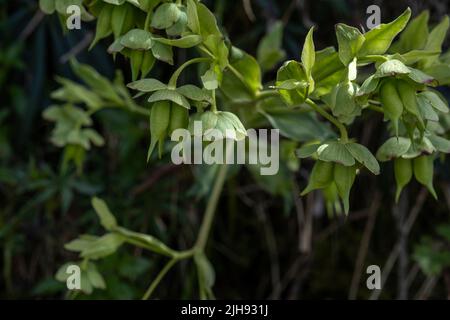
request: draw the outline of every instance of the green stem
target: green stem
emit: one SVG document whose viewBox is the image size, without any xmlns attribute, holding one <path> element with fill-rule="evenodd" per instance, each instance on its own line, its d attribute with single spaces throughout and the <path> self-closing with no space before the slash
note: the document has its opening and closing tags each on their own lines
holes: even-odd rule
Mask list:
<svg viewBox="0 0 450 320">
<path fill-rule="evenodd" d="M 169 81 L 168 85 L 169 89 L 175 89 L 177 84 L 177 81 L 180 75 L 185 68 L 193 64 L 198 63 L 209 61 L 210 61 L 210 58 L 200 57 L 202 58 L 195 58 L 190 60 L 186 62 L 177 69 L 173 74 Z"/>
<path fill-rule="evenodd" d="M 217 113 L 217 109 L 216 94 L 216 90 L 214 90 L 216 89 L 212 90 L 212 99 L 211 110 L 216 113 Z"/>
<path fill-rule="evenodd" d="M 203 252 L 206 245 L 209 235 L 217 206 L 219 198 L 223 188 L 228 168 L 228 164 L 222 164 L 220 168 L 213 187 L 207 206 L 205 212 L 201 227 L 199 233 L 194 249 Z M 230 149 L 229 149 L 232 144 L 227 144 L 226 159 L 227 159 L 230 153 Z"/>
<path fill-rule="evenodd" d="M 148 300 L 149 298 L 160 282 L 171 268 L 173 267 L 175 263 L 179 261 L 180 260 L 176 258 L 172 258 L 159 273 L 155 279 L 154 279 L 150 285 L 142 298 L 142 300 Z"/>
<path fill-rule="evenodd" d="M 348 134 L 345 126 L 338 120 L 322 108 L 319 107 L 315 102 L 308 98 L 307 100 L 306 98 L 306 103 L 310 106 L 317 112 L 338 128 L 340 132 L 342 142 L 347 142 L 348 140 Z"/>
</svg>

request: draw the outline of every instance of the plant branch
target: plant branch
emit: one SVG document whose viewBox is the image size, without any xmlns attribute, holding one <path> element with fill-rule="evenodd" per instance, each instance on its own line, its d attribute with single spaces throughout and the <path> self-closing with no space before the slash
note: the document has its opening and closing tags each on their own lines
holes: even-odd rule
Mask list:
<svg viewBox="0 0 450 320">
<path fill-rule="evenodd" d="M 322 108 L 318 106 L 315 102 L 308 98 L 305 102 L 310 106 L 317 112 L 338 128 L 340 132 L 341 137 L 341 141 L 342 139 L 344 143 L 348 141 L 348 134 L 345 126 L 338 120 Z"/>
<path fill-rule="evenodd" d="M 155 279 L 152 282 L 142 298 L 142 300 L 148 300 L 149 298 L 160 282 L 171 268 L 173 267 L 175 263 L 179 261 L 180 260 L 176 258 L 172 258 L 159 273 Z"/>
</svg>

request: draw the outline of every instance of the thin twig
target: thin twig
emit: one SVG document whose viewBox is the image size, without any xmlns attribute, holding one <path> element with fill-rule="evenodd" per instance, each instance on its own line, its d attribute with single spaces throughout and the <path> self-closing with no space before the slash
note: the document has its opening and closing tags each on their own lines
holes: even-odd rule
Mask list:
<svg viewBox="0 0 450 320">
<path fill-rule="evenodd" d="M 388 277 L 398 257 L 399 253 L 399 244 L 398 241 L 392 250 L 382 270 L 381 281 L 381 290 L 374 290 L 370 296 L 370 300 L 377 300 L 380 295 Z M 426 189 L 422 188 L 412 209 L 405 224 L 405 232 L 409 233 L 417 218 L 417 217 L 421 210 L 427 197 L 428 193 Z"/>
<path fill-rule="evenodd" d="M 358 291 L 360 281 L 363 269 L 364 262 L 366 258 L 369 245 L 375 223 L 378 210 L 380 206 L 380 195 L 377 191 L 373 199 L 372 205 L 369 210 L 368 218 L 358 252 L 357 258 L 355 262 L 355 266 L 351 284 L 349 294 L 349 299 L 356 299 Z"/>
<path fill-rule="evenodd" d="M 76 56 L 89 46 L 93 38 L 93 34 L 92 32 L 88 32 L 81 41 L 72 48 L 66 53 L 60 57 L 59 62 L 62 64 L 64 64 L 71 59 Z"/>
</svg>

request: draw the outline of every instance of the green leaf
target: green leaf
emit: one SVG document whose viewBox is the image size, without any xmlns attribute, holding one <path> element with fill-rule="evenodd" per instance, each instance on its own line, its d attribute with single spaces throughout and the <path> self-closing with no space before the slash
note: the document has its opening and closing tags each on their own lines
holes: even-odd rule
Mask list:
<svg viewBox="0 0 450 320">
<path fill-rule="evenodd" d="M 423 95 L 419 95 L 418 94 L 417 99 L 419 110 L 422 116 L 425 120 L 432 121 L 439 121 L 439 116 L 432 106 L 428 99 L 426 99 Z"/>
<path fill-rule="evenodd" d="M 253 100 L 262 87 L 261 80 L 261 70 L 256 60 L 252 56 L 237 48 L 233 47 L 230 62 L 231 68 L 228 68 L 224 71 L 222 83 L 220 88 L 226 96 L 228 98 L 233 101 L 238 101 Z"/>
<path fill-rule="evenodd" d="M 178 93 L 182 94 L 182 95 L 191 100 L 198 101 L 204 101 L 211 102 L 212 98 L 208 92 L 196 86 L 192 85 L 185 85 L 176 89 Z"/>
<path fill-rule="evenodd" d="M 334 88 L 342 79 L 344 75 L 345 71 L 345 67 L 341 62 L 338 54 L 333 47 L 329 47 L 317 52 L 316 53 L 316 60 L 313 68 L 312 75 L 315 82 L 315 90 L 313 94 L 318 97 L 323 96 L 331 92 Z"/>
<path fill-rule="evenodd" d="M 438 25 L 434 27 L 430 33 L 426 44 L 424 48 L 425 50 L 442 52 L 442 45 L 446 37 L 450 22 L 449 21 L 449 17 L 446 15 L 442 21 Z M 437 59 L 439 54 L 436 54 L 434 57 L 426 58 L 421 64 L 422 68 L 423 67 L 431 66 Z"/>
<path fill-rule="evenodd" d="M 287 81 L 305 82 L 309 83 L 308 78 L 302 64 L 299 63 L 293 60 L 284 63 L 282 67 L 277 71 L 277 76 L 276 87 Z M 302 104 L 305 100 L 308 92 L 308 88 L 297 88 L 293 90 L 288 90 L 280 89 L 279 92 L 284 101 L 290 106 Z"/>
<path fill-rule="evenodd" d="M 393 60 L 389 60 L 381 64 L 378 68 L 375 74 L 376 79 L 377 78 L 386 77 L 392 77 L 397 75 L 408 74 L 412 71 L 402 62 L 398 60 L 394 59 Z"/>
<path fill-rule="evenodd" d="M 392 46 L 392 52 L 398 52 L 403 53 L 411 50 L 424 48 L 428 38 L 428 29 L 429 11 L 423 11 L 422 13 L 410 21 L 408 25 L 400 35 L 399 41 Z"/>
<path fill-rule="evenodd" d="M 205 39 L 210 35 L 215 35 L 221 37 L 222 35 L 218 27 L 216 19 L 214 15 L 205 5 L 201 3 L 197 3 L 197 13 L 199 21 L 201 35 Z"/>
<path fill-rule="evenodd" d="M 315 143 L 311 144 L 306 144 L 304 145 L 300 148 L 295 151 L 296 156 L 301 159 L 308 158 L 310 157 L 317 152 L 317 150 L 320 146 L 320 144 L 318 143 Z"/>
<path fill-rule="evenodd" d="M 173 65 L 173 54 L 172 47 L 159 42 L 153 42 L 153 45 L 151 49 L 154 56 L 157 59 L 167 63 L 171 65 Z"/>
<path fill-rule="evenodd" d="M 168 39 L 160 37 L 154 37 L 153 40 L 167 45 L 176 47 L 181 48 L 190 48 L 195 46 L 201 43 L 202 41 L 202 37 L 198 35 L 187 35 L 178 39 Z"/>
<path fill-rule="evenodd" d="M 411 140 L 407 138 L 401 137 L 392 137 L 385 142 L 378 150 L 376 154 L 376 158 L 380 161 L 384 162 L 389 161 L 395 158 L 398 158 L 406 154 L 411 146 Z"/>
<path fill-rule="evenodd" d="M 354 143 L 348 143 L 344 145 L 347 149 L 356 160 L 362 164 L 370 171 L 377 176 L 380 172 L 380 167 L 378 162 L 371 152 L 364 146 L 360 144 Z"/>
<path fill-rule="evenodd" d="M 149 50 L 152 46 L 153 42 L 152 41 L 152 37 L 151 33 L 144 30 L 138 29 L 134 29 L 129 31 L 122 37 L 121 36 L 120 44 L 124 46 L 133 50 Z"/>
<path fill-rule="evenodd" d="M 89 48 L 89 50 L 93 48 L 98 41 L 109 36 L 112 32 L 111 23 L 112 13 L 114 6 L 110 5 L 104 5 L 101 10 L 99 15 L 97 19 L 96 32 L 95 37 Z"/>
<path fill-rule="evenodd" d="M 151 79 L 143 79 L 132 82 L 126 85 L 130 88 L 136 90 L 143 92 L 151 92 L 158 91 L 163 89 L 167 89 L 167 85 L 156 79 L 149 78 Z"/>
<path fill-rule="evenodd" d="M 365 38 L 357 28 L 351 27 L 341 23 L 336 25 L 336 33 L 339 49 L 339 57 L 343 64 L 346 66 L 356 57 L 365 40 Z"/>
<path fill-rule="evenodd" d="M 295 141 L 304 142 L 315 140 L 324 140 L 334 136 L 334 132 L 330 129 L 328 125 L 323 122 L 318 121 L 314 114 L 309 112 L 299 112 L 299 110 L 292 110 L 284 108 L 277 109 L 272 109 L 264 111 L 263 114 L 269 121 L 274 128 L 280 130 L 280 134 Z"/>
<path fill-rule="evenodd" d="M 173 102 L 187 109 L 190 109 L 190 105 L 186 98 L 175 90 L 163 89 L 158 91 L 157 91 L 150 96 L 148 100 L 151 103 L 159 101 L 164 101 L 168 100 Z"/>
<path fill-rule="evenodd" d="M 431 76 L 425 73 L 418 69 L 410 68 L 410 72 L 408 75 L 409 78 L 414 81 L 418 83 L 423 84 L 430 86 L 437 86 L 438 82 Z"/>
<path fill-rule="evenodd" d="M 355 159 L 345 146 L 345 145 L 339 142 L 328 142 L 330 143 L 325 143 L 320 146 L 317 151 L 319 159 L 326 162 L 333 162 L 347 166 L 353 166 L 355 163 Z"/>
<path fill-rule="evenodd" d="M 268 33 L 264 37 L 259 44 L 257 51 L 257 59 L 263 71 L 271 70 L 281 60 L 285 58 L 286 54 L 282 48 L 283 28 L 283 23 L 280 21 L 276 21 L 271 27 Z"/>
<path fill-rule="evenodd" d="M 109 233 L 95 240 L 91 244 L 91 246 L 85 249 L 81 253 L 81 257 L 96 260 L 105 257 L 114 253 L 123 243 L 125 239 L 121 235 L 114 233 Z"/>
<path fill-rule="evenodd" d="M 115 230 L 124 240 L 124 241 L 128 242 L 136 246 L 144 248 L 153 252 L 172 257 L 174 255 L 174 251 L 169 248 L 163 243 L 159 240 L 152 236 L 146 234 L 134 232 L 121 227 L 119 227 Z"/>
<path fill-rule="evenodd" d="M 106 289 L 106 284 L 102 275 L 98 272 L 97 268 L 94 263 L 90 262 L 89 261 L 86 272 L 90 283 L 91 283 L 94 288 L 102 289 Z"/>
<path fill-rule="evenodd" d="M 305 70 L 308 80 L 311 76 L 312 70 L 315 63 L 315 49 L 313 39 L 313 35 L 314 27 L 311 27 L 305 39 L 301 56 L 301 60 Z"/>
<path fill-rule="evenodd" d="M 91 202 L 93 207 L 97 214 L 100 220 L 101 225 L 107 230 L 111 230 L 117 227 L 117 223 L 115 218 L 109 209 L 104 201 L 98 198 L 94 197 Z"/>
<path fill-rule="evenodd" d="M 408 22 L 411 15 L 411 9 L 407 8 L 403 14 L 393 21 L 387 24 L 382 24 L 366 33 L 364 35 L 366 39 L 359 52 L 359 57 L 363 57 L 367 55 L 382 55 L 387 51 L 396 35 L 400 33 L 405 27 Z"/>
<path fill-rule="evenodd" d="M 437 150 L 440 152 L 445 153 L 450 153 L 450 140 L 448 140 L 439 136 L 435 135 L 430 135 L 427 137 L 436 149 Z"/>
<path fill-rule="evenodd" d="M 441 98 L 436 92 L 432 91 L 424 91 L 420 93 L 419 92 L 418 96 L 421 96 L 428 100 L 435 109 L 439 111 L 444 113 L 448 113 L 449 109 L 447 101 Z"/>
<path fill-rule="evenodd" d="M 197 34 L 201 34 L 199 18 L 197 12 L 197 8 L 196 1 L 194 0 L 187 0 L 187 14 L 188 20 L 187 25 L 190 30 L 194 33 Z"/>
</svg>

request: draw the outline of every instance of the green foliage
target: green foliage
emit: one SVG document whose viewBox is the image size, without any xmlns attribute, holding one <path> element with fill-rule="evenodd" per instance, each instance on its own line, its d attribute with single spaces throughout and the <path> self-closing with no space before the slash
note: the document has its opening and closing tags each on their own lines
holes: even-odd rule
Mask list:
<svg viewBox="0 0 450 320">
<path fill-rule="evenodd" d="M 67 79 L 57 78 L 62 87 L 53 93 L 52 98 L 63 102 L 62 106 L 49 107 L 44 113 L 45 118 L 56 123 L 51 139 L 54 144 L 67 150 L 67 157 L 81 166 L 84 158 L 72 149 L 88 151 L 92 145 L 101 146 L 105 142 L 92 127 L 94 114 L 106 108 L 116 108 L 149 117 L 150 131 L 148 162 L 157 144 L 159 158 L 164 158 L 166 141 L 173 131 L 179 128 L 193 129 L 193 121 L 200 120 L 206 129 L 234 130 L 236 140 L 245 139 L 246 128 L 253 125 L 252 120 L 259 117 L 289 139 L 291 156 L 299 141 L 304 144 L 295 152 L 299 158 L 315 160 L 308 184 L 301 195 L 321 188 L 329 210 L 349 214 L 351 189 L 362 168 L 377 176 L 380 172 L 379 162 L 394 161 L 398 200 L 401 190 L 410 182 L 413 172 L 417 181 L 425 186 L 436 199 L 433 181 L 435 153 L 449 153 L 450 144 L 438 130 L 433 130 L 432 123 L 441 120 L 448 111 L 447 102 L 431 88 L 450 83 L 450 72 L 447 55 L 441 55 L 442 45 L 449 25 L 447 17 L 432 30 L 428 30 L 428 12 L 423 13 L 409 23 L 411 12 L 409 8 L 395 20 L 364 33 L 353 27 L 342 24 L 336 25 L 337 51 L 332 46 L 316 52 L 313 26 L 306 35 L 299 61 L 289 60 L 280 65 L 275 80 L 263 85 L 263 73 L 272 70 L 286 55 L 282 49 L 283 29 L 281 21 L 272 25 L 257 49 L 257 59 L 231 44 L 219 26 L 215 15 L 202 3 L 196 0 L 178 1 L 123 1 L 80 1 L 87 15 L 96 16 L 97 22 L 92 48 L 102 39 L 111 37 L 108 52 L 129 59 L 132 82 L 125 86 L 120 72 L 112 83 L 88 66 L 72 62 L 73 70 L 86 86 Z M 78 252 L 84 274 L 83 291 L 88 294 L 95 288 L 105 288 L 105 283 L 91 261 L 113 255 L 125 242 L 171 259 L 151 284 L 143 298 L 148 298 L 161 280 L 174 264 L 183 259 L 193 259 L 197 269 L 199 297 L 212 299 L 215 271 L 205 254 L 205 245 L 220 192 L 227 177 L 224 167 L 217 172 L 197 241 L 188 251 L 177 251 L 170 248 L 156 238 L 120 227 L 104 203 L 95 197 L 92 202 L 102 225 L 109 232 L 102 236 L 82 236 L 66 245 L 66 249 Z M 349 137 L 348 130 L 354 123 L 375 117 L 376 110 L 392 125 L 386 131 L 390 136 L 375 155 L 356 138 Z M 177 66 L 167 84 L 160 79 L 146 77 L 159 62 Z M 191 65 L 199 65 L 197 83 L 178 86 L 180 75 Z M 52 1 L 40 1 L 43 12 L 65 14 Z M 196 57 L 179 62 L 174 53 L 179 49 L 189 49 Z M 133 99 L 126 88 L 140 91 Z M 373 69 L 367 74 L 367 65 Z M 64 280 L 59 272 L 58 280 Z"/>
</svg>

